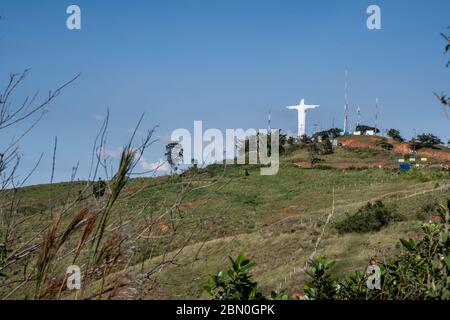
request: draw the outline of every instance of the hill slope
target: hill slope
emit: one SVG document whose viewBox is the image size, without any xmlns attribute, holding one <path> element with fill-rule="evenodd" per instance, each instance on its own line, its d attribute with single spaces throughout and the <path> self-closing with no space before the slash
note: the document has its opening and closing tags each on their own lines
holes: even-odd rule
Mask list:
<svg viewBox="0 0 450 320">
<path fill-rule="evenodd" d="M 256 262 L 254 277 L 265 290 L 280 289 L 289 292 L 302 290 L 305 274 L 301 270 L 313 252 L 338 260 L 336 271 L 363 268 L 372 256 L 385 257 L 397 251 L 399 237 L 415 237 L 421 221 L 431 218 L 423 214 L 423 204 L 450 197 L 449 172 L 434 167 L 447 162 L 439 156 L 449 150 L 440 150 L 438 156 L 429 158 L 429 167 L 406 172 L 396 170 L 399 154 L 377 148 L 375 138 L 352 137 L 341 140 L 343 146 L 336 148 L 334 154 L 321 156 L 322 160 L 317 168 L 299 168 L 298 164 L 307 163 L 308 155 L 304 149 L 289 150 L 282 160 L 279 173 L 274 176 L 260 176 L 258 167 L 247 165 L 249 176 L 244 175 L 244 167 L 215 165 L 183 177 L 144 179 L 133 179 L 129 181 L 112 212 L 107 227 L 108 239 L 118 251 L 117 258 L 105 278 L 94 272 L 82 293 L 83 298 L 101 297 L 158 299 L 163 298 L 206 298 L 203 287 L 209 275 L 226 268 L 229 255 L 234 256 L 242 250 Z M 51 216 L 48 206 L 51 199 L 52 212 L 62 212 L 62 223 L 67 224 L 75 213 L 85 208 L 95 213 L 104 206 L 105 199 L 96 200 L 86 191 L 81 193 L 85 198 L 73 202 L 87 183 L 79 182 L 28 187 L 20 190 L 15 195 L 22 221 L 17 228 L 16 247 L 36 245 L 36 249 L 28 254 L 26 260 L 11 264 L 7 274 L 8 278 L 1 279 L 0 295 L 10 298 L 30 298 L 34 282 L 20 280 L 24 273 L 35 265 L 43 235 L 40 231 L 50 224 Z M 381 200 L 389 206 L 397 208 L 404 218 L 376 233 L 339 235 L 332 225 L 348 212 L 352 213 L 367 202 Z M 54 298 L 64 278 L 66 267 L 71 264 L 81 230 L 64 245 L 50 269 L 51 273 L 42 297 Z M 87 245 L 77 261 L 82 270 L 87 265 L 90 245 Z M 73 298 L 73 292 L 63 290 L 62 297 Z M 332 211 L 331 224 L 323 224 Z"/>
</svg>

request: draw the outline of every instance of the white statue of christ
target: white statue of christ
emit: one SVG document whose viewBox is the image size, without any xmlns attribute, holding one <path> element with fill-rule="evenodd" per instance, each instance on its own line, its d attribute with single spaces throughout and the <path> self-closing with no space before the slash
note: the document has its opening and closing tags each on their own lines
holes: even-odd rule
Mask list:
<svg viewBox="0 0 450 320">
<path fill-rule="evenodd" d="M 298 137 L 300 137 L 306 134 L 306 110 L 310 109 L 314 109 L 320 106 L 318 105 L 305 105 L 304 100 L 303 98 L 300 103 L 297 105 L 293 106 L 289 106 L 286 108 L 293 110 L 297 110 L 298 112 Z"/>
</svg>

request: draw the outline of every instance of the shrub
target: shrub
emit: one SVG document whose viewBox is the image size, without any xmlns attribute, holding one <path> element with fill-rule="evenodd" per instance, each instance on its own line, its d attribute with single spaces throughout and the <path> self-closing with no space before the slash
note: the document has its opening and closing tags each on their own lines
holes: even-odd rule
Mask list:
<svg viewBox="0 0 450 320">
<path fill-rule="evenodd" d="M 347 213 L 344 219 L 335 223 L 335 228 L 341 233 L 345 233 L 354 232 L 361 233 L 373 231 L 377 231 L 389 224 L 392 220 L 399 219 L 398 213 L 394 209 L 388 208 L 380 201 L 377 201 L 373 203 L 368 203 L 362 207 L 355 213 L 351 215 Z"/>
<path fill-rule="evenodd" d="M 387 133 L 388 136 L 395 140 L 399 142 L 403 142 L 404 140 L 400 133 L 400 131 L 396 129 L 389 129 Z"/>
<path fill-rule="evenodd" d="M 106 189 L 106 184 L 100 177 L 99 180 L 95 183 L 93 185 L 93 194 L 95 198 L 99 198 L 104 196 Z"/>
<path fill-rule="evenodd" d="M 272 291 L 270 295 L 270 297 L 268 297 L 268 300 L 292 300 L 292 297 L 284 292 Z"/>
<path fill-rule="evenodd" d="M 215 276 L 211 276 L 209 283 L 204 288 L 212 297 L 215 300 L 292 300 L 292 297 L 284 292 L 278 291 L 272 291 L 267 297 L 259 290 L 257 282 L 250 280 L 251 276 L 249 271 L 255 264 L 248 259 L 247 260 L 242 252 L 235 260 L 229 257 L 232 267 L 226 271 L 228 272 L 221 271 Z"/>
<path fill-rule="evenodd" d="M 329 270 L 331 269 L 335 261 L 327 262 L 324 257 L 319 257 L 311 261 L 311 268 L 307 273 L 311 280 L 312 281 L 305 283 L 304 290 L 307 295 L 309 299 L 320 300 L 328 300 L 333 298 L 336 294 L 338 290 L 338 284 L 337 279 L 333 277 L 329 274 Z"/>
<path fill-rule="evenodd" d="M 321 161 L 321 160 L 318 156 L 320 152 L 319 144 L 315 142 L 312 142 L 308 144 L 308 156 L 311 167 L 315 164 Z"/>
<path fill-rule="evenodd" d="M 232 266 L 226 272 L 221 271 L 216 275 L 211 277 L 210 282 L 204 289 L 216 300 L 260 300 L 265 299 L 263 294 L 259 289 L 257 283 L 251 280 L 251 276 L 248 271 L 255 264 L 245 257 L 241 252 L 235 261 L 229 256 Z"/>
<path fill-rule="evenodd" d="M 321 154 L 324 155 L 332 154 L 333 153 L 333 149 L 331 141 L 328 139 L 324 139 L 326 140 L 323 140 L 320 147 L 321 147 Z"/>
<path fill-rule="evenodd" d="M 420 207 L 417 213 L 417 217 L 424 220 L 427 219 L 428 221 L 432 215 L 437 213 L 440 207 L 440 205 L 439 201 L 436 197 L 430 196 Z"/>
</svg>

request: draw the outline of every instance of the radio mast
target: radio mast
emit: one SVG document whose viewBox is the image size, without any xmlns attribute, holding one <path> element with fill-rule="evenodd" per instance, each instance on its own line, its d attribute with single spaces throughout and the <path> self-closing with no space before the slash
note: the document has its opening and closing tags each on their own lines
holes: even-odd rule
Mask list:
<svg viewBox="0 0 450 320">
<path fill-rule="evenodd" d="M 345 101 L 344 112 L 344 135 L 348 134 L 348 112 L 349 108 L 348 99 L 348 70 L 346 70 L 345 73 L 345 90 L 344 97 Z"/>
<path fill-rule="evenodd" d="M 359 105 L 358 104 L 357 111 L 357 126 L 361 125 L 361 110 Z"/>
<path fill-rule="evenodd" d="M 380 131 L 381 133 L 381 131 L 378 127 L 378 98 L 376 98 L 375 103 L 375 129 L 379 129 Z"/>
</svg>

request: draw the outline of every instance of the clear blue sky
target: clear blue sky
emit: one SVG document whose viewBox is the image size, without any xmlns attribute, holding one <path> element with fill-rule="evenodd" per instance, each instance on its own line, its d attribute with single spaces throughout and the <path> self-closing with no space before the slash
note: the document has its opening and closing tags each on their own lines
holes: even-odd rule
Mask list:
<svg viewBox="0 0 450 320">
<path fill-rule="evenodd" d="M 41 152 L 46 153 L 40 166 L 30 183 L 49 182 L 54 135 L 59 137 L 55 180 L 68 180 L 73 165 L 80 160 L 79 178 L 85 178 L 88 174 L 92 144 L 101 122 L 96 119 L 110 108 L 111 122 L 108 143 L 110 150 L 121 147 L 142 112 L 146 112 L 144 127 L 160 126 L 156 134 L 163 141 L 153 146 L 144 156 L 149 163 L 163 158 L 163 147 L 174 128 L 192 129 L 194 120 L 203 120 L 205 128 L 265 128 L 267 108 L 272 108 L 272 127 L 295 132 L 297 114 L 284 108 L 305 98 L 307 103 L 320 104 L 321 108 L 309 113 L 309 123 L 328 129 L 334 116 L 336 126 L 342 126 L 344 69 L 349 69 L 349 94 L 352 126 L 356 120 L 356 105 L 361 105 L 364 123 L 374 124 L 374 99 L 379 96 L 381 126 L 398 128 L 406 137 L 412 137 L 414 128 L 419 132 L 432 132 L 446 141 L 450 138 L 449 123 L 432 92 L 450 91 L 450 69 L 444 67 L 450 56 L 443 56 L 444 42 L 438 33 L 450 26 L 450 0 L 414 1 L 407 0 L 385 1 L 344 0 L 294 1 L 233 0 L 199 1 L 109 1 L 75 0 L 42 1 L 1 0 L 0 15 L 4 17 L 0 23 L 0 86 L 4 86 L 10 72 L 17 72 L 27 67 L 33 68 L 29 78 L 16 97 L 17 101 L 38 89 L 43 93 L 82 71 L 82 76 L 53 103 L 44 119 L 22 143 L 23 163 L 22 172 L 30 168 Z M 82 30 L 69 31 L 66 27 L 66 7 L 71 4 L 80 5 L 82 12 Z M 382 12 L 382 30 L 371 31 L 366 28 L 366 8 L 371 4 L 380 5 Z"/>
</svg>

